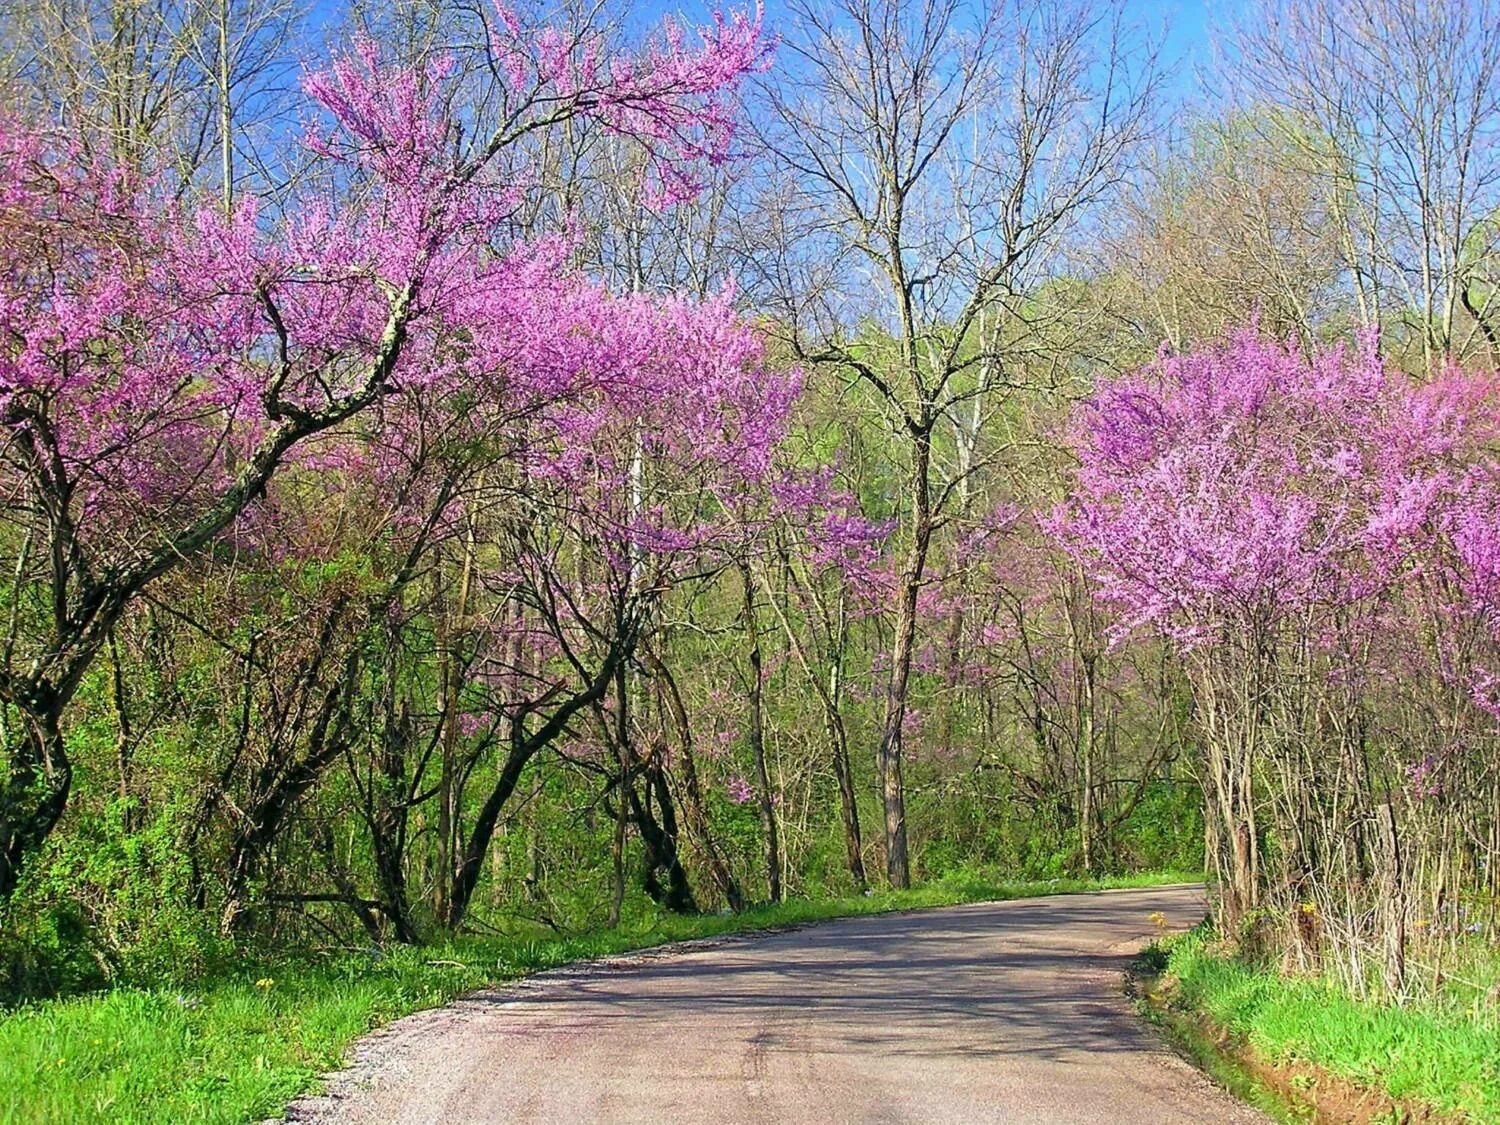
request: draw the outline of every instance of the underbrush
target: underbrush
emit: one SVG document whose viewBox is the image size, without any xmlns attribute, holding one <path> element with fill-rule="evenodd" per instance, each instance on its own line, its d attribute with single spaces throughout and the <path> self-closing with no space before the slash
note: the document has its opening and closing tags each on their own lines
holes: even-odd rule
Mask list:
<svg viewBox="0 0 1500 1125">
<path fill-rule="evenodd" d="M 271 1116 L 341 1061 L 349 1044 L 362 1033 L 407 1012 L 444 1003 L 460 993 L 573 961 L 683 940 L 894 910 L 1193 880 L 1182 873 L 1023 883 L 1001 881 L 978 871 L 965 871 L 905 892 L 882 892 L 859 897 L 792 901 L 732 915 L 676 916 L 647 912 L 628 926 L 567 936 L 464 937 L 448 944 L 274 961 L 249 961 L 194 982 L 150 988 L 126 988 L 21 1006 L 0 1018 L 0 1121 L 195 1121 L 238 1122 Z"/>
<path fill-rule="evenodd" d="M 1166 943 L 1165 971 L 1173 1009 L 1203 1017 L 1272 1065 L 1308 1064 L 1363 1087 L 1377 1090 L 1397 1101 L 1428 1107 L 1442 1114 L 1482 1122 L 1500 1122 L 1500 1014 L 1492 998 L 1446 993 L 1419 1004 L 1399 1005 L 1355 998 L 1334 983 L 1314 977 L 1292 977 L 1234 958 L 1215 947 L 1207 934 L 1197 932 Z"/>
</svg>

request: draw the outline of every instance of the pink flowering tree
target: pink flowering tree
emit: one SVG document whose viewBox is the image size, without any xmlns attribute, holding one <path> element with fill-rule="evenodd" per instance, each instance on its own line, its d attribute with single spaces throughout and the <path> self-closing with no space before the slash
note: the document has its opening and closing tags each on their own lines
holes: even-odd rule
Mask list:
<svg viewBox="0 0 1500 1125">
<path fill-rule="evenodd" d="M 572 394 L 579 370 L 527 363 L 504 323 L 516 307 L 548 301 L 557 257 L 497 242 L 517 187 L 496 173 L 500 156 L 537 131 L 581 115 L 646 141 L 666 200 L 691 190 L 693 163 L 723 158 L 728 141 L 727 92 L 741 75 L 763 64 L 765 48 L 755 19 L 720 21 L 693 45 L 675 30 L 634 58 L 604 58 L 560 34 L 506 32 L 509 81 L 527 86 L 528 97 L 482 144 L 464 147 L 464 120 L 445 95 L 446 66 L 390 67 L 366 44 L 305 81 L 305 91 L 319 120 L 306 141 L 320 171 L 298 190 L 283 222 L 272 223 L 247 199 L 231 214 L 186 211 L 119 169 L 84 160 L 70 138 L 10 118 L 0 121 L 0 488 L 5 500 L 0 539 L 14 607 L 0 660 L 0 702 L 5 714 L 5 773 L 0 779 L 0 899 L 5 898 L 66 807 L 72 777 L 64 722 L 70 702 L 123 613 L 152 583 L 234 530 L 288 464 L 388 396 L 454 386 L 480 371 L 506 403 L 533 405 Z"/>
<path fill-rule="evenodd" d="M 1454 589 L 1482 587 L 1483 564 L 1463 556 L 1464 544 L 1481 542 L 1494 511 L 1474 508 L 1478 480 L 1494 471 L 1483 438 L 1494 410 L 1493 384 L 1450 374 L 1421 389 L 1384 365 L 1372 344 L 1305 353 L 1263 339 L 1249 331 L 1210 351 L 1161 358 L 1145 370 L 1104 385 L 1077 416 L 1074 448 L 1079 462 L 1071 498 L 1052 515 L 1048 526 L 1120 614 L 1115 641 L 1150 630 L 1175 648 L 1192 684 L 1208 815 L 1209 862 L 1218 875 L 1221 916 L 1232 929 L 1244 925 L 1264 905 L 1305 902 L 1303 928 L 1332 887 L 1368 888 L 1379 870 L 1387 905 L 1400 915 L 1408 890 L 1396 791 L 1412 730 L 1387 731 L 1380 756 L 1367 743 L 1388 706 L 1389 681 L 1420 681 L 1425 667 L 1438 685 L 1474 681 L 1452 662 Z M 1322 938 L 1364 941 L 1360 910 L 1347 904 L 1340 922 L 1328 919 Z M 1391 643 L 1392 629 L 1420 639 L 1409 646 Z"/>
<path fill-rule="evenodd" d="M 759 335 L 722 297 L 702 303 L 642 296 L 613 297 L 589 287 L 554 327 L 557 349 L 547 361 L 588 374 L 567 399 L 510 427 L 509 474 L 477 497 L 483 507 L 473 548 L 493 617 L 480 628 L 472 694 L 483 699 L 504 745 L 503 760 L 457 852 L 449 925 L 457 925 L 476 885 L 496 824 L 524 771 L 539 752 L 577 737 L 581 721 L 610 707 L 603 726 L 616 759 L 618 794 L 654 854 L 673 886 L 661 896 L 676 909 L 692 902 L 675 856 L 675 833 L 656 821 L 632 782 L 640 775 L 660 807 L 668 807 L 659 755 L 642 751 L 633 735 L 625 679 L 632 663 L 662 667 L 645 645 L 657 627 L 661 605 L 674 589 L 715 571 L 724 537 L 738 533 L 725 520 L 725 499 L 764 491 L 800 380 L 774 371 L 765 360 Z M 517 629 L 526 635 L 524 644 L 511 643 Z"/>
</svg>

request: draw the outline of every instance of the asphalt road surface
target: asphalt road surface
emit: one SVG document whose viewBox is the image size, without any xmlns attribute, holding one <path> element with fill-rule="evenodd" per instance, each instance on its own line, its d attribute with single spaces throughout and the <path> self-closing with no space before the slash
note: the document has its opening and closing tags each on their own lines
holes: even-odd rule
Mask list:
<svg viewBox="0 0 1500 1125">
<path fill-rule="evenodd" d="M 292 1120 L 313 1122 L 678 1123 L 978 1123 L 983 1122 L 1222 1123 L 1263 1121 L 1173 1054 L 1131 1011 L 1120 984 L 1131 953 L 1158 929 L 1149 915 L 1162 911 L 1170 928 L 1187 928 L 1205 913 L 1200 888 L 1174 887 L 1062 896 L 843 920 L 772 934 L 702 942 L 555 971 L 399 1021 L 360 1043 L 352 1066 L 329 1079 L 327 1094 L 292 1106 Z"/>
</svg>

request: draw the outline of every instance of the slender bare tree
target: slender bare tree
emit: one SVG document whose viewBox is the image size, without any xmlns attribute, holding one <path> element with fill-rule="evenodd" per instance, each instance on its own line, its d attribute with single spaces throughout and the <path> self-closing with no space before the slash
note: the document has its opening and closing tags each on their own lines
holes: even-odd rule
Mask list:
<svg viewBox="0 0 1500 1125">
<path fill-rule="evenodd" d="M 1426 370 L 1443 354 L 1468 355 L 1485 348 L 1494 357 L 1500 325 L 1496 254 L 1500 247 L 1500 150 L 1496 150 L 1500 110 L 1500 4 L 1493 0 L 1265 0 L 1240 22 L 1235 65 L 1242 101 L 1275 107 L 1254 116 L 1279 143 L 1271 148 L 1321 176 L 1330 213 L 1341 241 L 1352 296 L 1365 325 L 1406 328 L 1399 341 Z"/>
<path fill-rule="evenodd" d="M 1118 329 L 1119 348 L 1128 362 L 1143 362 L 1163 339 L 1178 351 L 1257 319 L 1266 332 L 1311 343 L 1321 333 L 1347 328 L 1351 317 L 1339 239 L 1321 179 L 1278 150 L 1284 146 L 1260 134 L 1257 121 L 1232 117 L 1194 121 L 1148 168 L 1137 190 L 1115 210 L 1104 247 L 1111 264 L 1100 298 Z"/>
<path fill-rule="evenodd" d="M 12 97 L 27 99 L 29 108 L 60 120 L 115 161 L 173 175 L 180 185 L 217 186 L 226 207 L 233 203 L 237 181 L 255 175 L 261 188 L 272 177 L 256 175 L 281 161 L 299 53 L 307 56 L 307 44 L 297 47 L 301 24 L 298 6 L 291 0 L 8 0 L 0 5 L 0 37 L 9 47 L 0 64 Z"/>
<path fill-rule="evenodd" d="M 870 388 L 905 450 L 904 537 L 879 749 L 888 876 L 896 887 L 910 883 L 901 744 L 917 631 L 917 608 L 936 532 L 986 455 L 978 447 L 991 402 L 1007 386 L 1006 347 L 1015 345 L 1023 301 L 1059 269 L 1063 248 L 1118 186 L 1150 130 L 1158 73 L 1154 52 L 1127 24 L 1120 5 L 1018 0 L 972 5 L 955 0 L 792 0 L 775 84 L 766 86 L 757 136 L 766 159 L 757 243 L 765 248 L 751 280 L 800 360 Z M 954 464 L 941 463 L 945 427 L 955 425 L 962 453 Z"/>
</svg>

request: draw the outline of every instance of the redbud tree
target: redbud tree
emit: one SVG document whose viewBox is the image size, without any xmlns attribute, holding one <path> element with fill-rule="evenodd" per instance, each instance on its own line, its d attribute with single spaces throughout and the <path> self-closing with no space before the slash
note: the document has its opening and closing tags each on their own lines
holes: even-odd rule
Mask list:
<svg viewBox="0 0 1500 1125">
<path fill-rule="evenodd" d="M 1452 907 L 1458 882 L 1495 862 L 1452 847 L 1452 863 L 1432 864 L 1415 858 L 1437 824 L 1460 810 L 1482 837 L 1494 819 L 1493 780 L 1465 763 L 1494 760 L 1494 726 L 1483 711 L 1494 636 L 1496 384 L 1449 370 L 1423 386 L 1384 365 L 1373 342 L 1306 353 L 1247 331 L 1216 348 L 1162 358 L 1140 372 L 1106 383 L 1077 414 L 1072 445 L 1078 459 L 1071 496 L 1048 526 L 1120 614 L 1116 643 L 1148 631 L 1168 640 L 1191 681 L 1208 825 L 1208 862 L 1218 881 L 1221 917 L 1233 929 L 1264 915 L 1291 917 L 1303 951 L 1368 949 L 1395 935 L 1387 968 L 1401 976 L 1403 936 L 1412 916 Z M 1452 781 L 1442 800 L 1426 800 L 1413 778 L 1433 787 L 1445 769 Z"/>
<path fill-rule="evenodd" d="M 661 203 L 692 192 L 696 165 L 726 157 L 732 130 L 729 95 L 739 77 L 763 65 L 766 50 L 756 18 L 721 19 L 693 44 L 674 28 L 636 56 L 607 57 L 587 38 L 559 28 L 532 32 L 502 11 L 493 50 L 515 95 L 494 133 L 473 144 L 442 59 L 420 67 L 391 66 L 366 43 L 303 82 L 314 124 L 305 142 L 315 170 L 292 190 L 283 218 L 272 221 L 249 198 L 230 214 L 178 204 L 150 181 L 84 156 L 77 141 L 39 124 L 0 119 L 0 540 L 12 605 L 0 658 L 5 770 L 0 779 L 0 900 L 65 811 L 71 780 L 66 724 L 69 705 L 124 611 L 153 583 L 232 532 L 288 464 L 389 396 L 477 381 L 492 400 L 530 409 L 576 393 L 591 364 L 559 357 L 557 336 L 518 342 L 512 330 L 518 308 L 531 311 L 526 323 L 546 325 L 546 303 L 559 292 L 559 258 L 504 238 L 519 186 L 500 177 L 501 158 L 538 131 L 582 116 L 641 140 Z"/>
<path fill-rule="evenodd" d="M 502 609 L 478 632 L 472 696 L 492 715 L 507 750 L 459 851 L 448 923 L 456 925 L 475 887 L 499 815 L 529 762 L 542 750 L 569 737 L 575 725 L 612 696 L 617 712 L 627 707 L 626 666 L 658 625 L 659 606 L 675 587 L 717 570 L 726 539 L 743 535 L 743 524 L 725 517 L 732 499 L 765 492 L 800 379 L 775 372 L 765 361 L 760 336 L 734 312 L 725 295 L 703 302 L 634 296 L 613 297 L 587 286 L 571 310 L 553 320 L 563 370 L 587 372 L 572 394 L 512 428 L 507 476 L 474 497 L 483 508 L 473 549 L 483 585 Z M 609 730 L 630 728 L 616 713 Z M 634 797 L 627 783 L 621 801 Z"/>
</svg>

